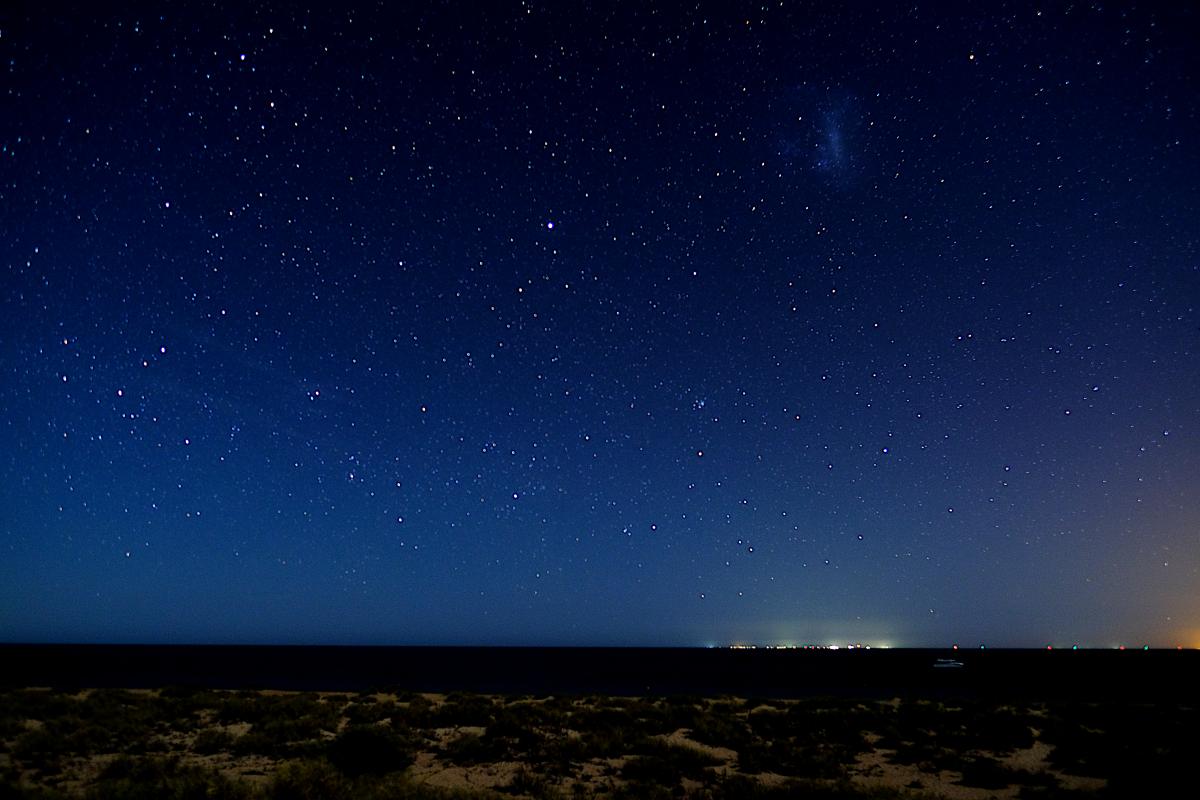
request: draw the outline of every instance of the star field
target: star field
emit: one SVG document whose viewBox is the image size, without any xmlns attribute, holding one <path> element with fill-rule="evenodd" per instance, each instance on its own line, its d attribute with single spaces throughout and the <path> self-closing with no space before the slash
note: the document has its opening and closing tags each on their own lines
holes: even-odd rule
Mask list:
<svg viewBox="0 0 1200 800">
<path fill-rule="evenodd" d="M 514 2 L 467 8 L 357 4 L 331 11 L 286 4 L 91 9 L 67 15 L 28 5 L 0 16 L 0 410 L 0 637 L 12 641 L 69 641 L 679 645 L 765 643 L 1200 645 L 1200 128 L 1195 11 L 1164 6 L 1057 5 L 1006 9 L 689 5 L 599 7 Z"/>
</svg>

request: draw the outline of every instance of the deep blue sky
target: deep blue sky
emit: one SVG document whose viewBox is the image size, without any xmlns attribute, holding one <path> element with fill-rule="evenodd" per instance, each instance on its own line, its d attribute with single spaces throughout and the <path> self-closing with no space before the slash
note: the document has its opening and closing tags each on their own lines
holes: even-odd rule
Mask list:
<svg viewBox="0 0 1200 800">
<path fill-rule="evenodd" d="M 32 2 L 0 13 L 0 635 L 9 641 L 604 644 L 864 642 L 895 645 L 1200 644 L 1200 129 L 1199 16 L 1178 5 L 927 6 L 659 4 L 524 3 L 321 11 L 290 3 L 128 7 L 61 13 Z"/>
</svg>

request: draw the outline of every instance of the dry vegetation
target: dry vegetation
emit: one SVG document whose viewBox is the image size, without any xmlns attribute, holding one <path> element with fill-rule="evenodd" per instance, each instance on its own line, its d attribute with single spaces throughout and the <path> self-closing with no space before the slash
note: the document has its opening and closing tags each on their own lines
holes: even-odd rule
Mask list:
<svg viewBox="0 0 1200 800">
<path fill-rule="evenodd" d="M 1065 798 L 1147 796 L 1184 779 L 1183 760 L 1196 750 L 1200 717 L 1193 709 L 1093 705 L 1016 707 L 919 701 L 765 700 L 722 698 L 506 697 L 464 694 L 230 692 L 187 689 L 153 691 L 17 689 L 0 693 L 0 798 L 332 798 L 784 798 Z"/>
</svg>

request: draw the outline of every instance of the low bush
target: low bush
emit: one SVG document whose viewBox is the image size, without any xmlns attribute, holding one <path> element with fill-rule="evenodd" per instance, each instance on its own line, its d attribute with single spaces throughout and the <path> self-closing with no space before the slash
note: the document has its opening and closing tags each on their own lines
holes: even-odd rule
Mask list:
<svg viewBox="0 0 1200 800">
<path fill-rule="evenodd" d="M 271 737 L 258 732 L 250 731 L 234 739 L 230 751 L 237 756 L 257 755 L 276 756 L 284 755 L 283 748 Z"/>
<path fill-rule="evenodd" d="M 738 750 L 737 766 L 740 771 L 752 774 L 769 772 L 796 778 L 827 780 L 845 779 L 846 775 L 845 763 L 852 758 L 844 751 L 832 745 L 819 745 L 799 746 L 789 740 L 759 740 Z"/>
<path fill-rule="evenodd" d="M 201 754 L 212 754 L 232 751 L 235 739 L 228 731 L 218 728 L 202 730 L 193 742 L 191 747 L 192 751 Z"/>
<path fill-rule="evenodd" d="M 360 701 L 349 704 L 342 713 L 351 724 L 373 724 L 390 718 L 399 711 L 397 705 L 390 701 L 365 703 Z"/>
<path fill-rule="evenodd" d="M 508 755 L 508 748 L 506 743 L 491 737 L 486 737 L 476 733 L 470 732 L 461 735 L 447 743 L 441 750 L 441 755 L 453 764 L 461 766 L 468 766 L 502 760 Z"/>
<path fill-rule="evenodd" d="M 344 775 L 324 759 L 289 763 L 279 769 L 267 785 L 264 794 L 264 800 L 338 800 L 351 797 L 350 786 Z"/>
<path fill-rule="evenodd" d="M 405 769 L 414 761 L 414 755 L 401 737 L 387 728 L 376 726 L 358 726 L 348 728 L 327 746 L 327 756 L 330 762 L 344 774 L 351 777 L 366 775 L 381 775 Z"/>
<path fill-rule="evenodd" d="M 249 800 L 250 788 L 244 784 L 232 781 L 215 771 L 181 764 L 177 759 L 147 758 L 120 758 L 108 765 L 101 773 L 86 795 L 87 800 Z"/>
<path fill-rule="evenodd" d="M 486 726 L 490 724 L 495 707 L 491 698 L 480 695 L 456 692 L 450 694 L 442 704 L 432 709 L 426 721 L 432 727 Z"/>
<path fill-rule="evenodd" d="M 507 785 L 503 787 L 503 791 L 524 797 L 529 797 L 538 799 L 558 796 L 546 779 L 524 768 L 520 768 L 515 773 Z"/>
<path fill-rule="evenodd" d="M 708 767 L 719 765 L 721 761 L 695 748 L 668 744 L 659 740 L 649 740 L 640 748 L 640 753 L 629 759 L 622 768 L 621 775 L 627 780 L 664 786 L 676 786 L 683 777 L 699 779 L 706 777 Z"/>
<path fill-rule="evenodd" d="M 750 741 L 752 735 L 743 720 L 734 715 L 728 707 L 716 707 L 696 716 L 690 731 L 690 738 L 705 744 L 739 749 Z"/>
</svg>

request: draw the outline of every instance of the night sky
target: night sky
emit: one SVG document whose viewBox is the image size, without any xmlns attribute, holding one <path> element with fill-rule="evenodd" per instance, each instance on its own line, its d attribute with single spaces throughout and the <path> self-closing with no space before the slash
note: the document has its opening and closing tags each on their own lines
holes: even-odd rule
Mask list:
<svg viewBox="0 0 1200 800">
<path fill-rule="evenodd" d="M 536 3 L 371 5 L 330 11 L 291 4 L 157 4 L 61 13 L 32 1 L 0 11 L 0 635 L 6 641 L 646 645 L 861 643 L 898 646 L 1200 645 L 1200 15 L 1186 3 L 1029 5 L 791 4 L 765 6 Z"/>
</svg>

